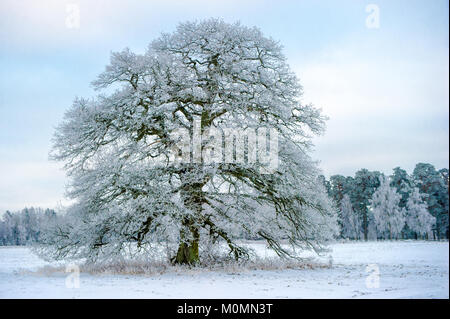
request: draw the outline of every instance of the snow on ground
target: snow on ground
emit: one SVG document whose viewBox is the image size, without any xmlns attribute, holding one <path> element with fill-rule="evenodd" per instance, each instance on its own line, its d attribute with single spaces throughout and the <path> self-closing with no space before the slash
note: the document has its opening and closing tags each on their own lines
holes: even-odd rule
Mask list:
<svg viewBox="0 0 450 319">
<path fill-rule="evenodd" d="M 150 276 L 138 275 L 100 275 L 80 274 L 80 288 L 66 288 L 67 274 L 62 272 L 45 275 L 41 272 L 31 273 L 48 264 L 34 255 L 26 247 L 0 247 L 0 298 L 449 298 L 449 242 L 402 241 L 394 242 L 361 242 L 337 243 L 332 245 L 333 268 L 272 270 L 258 270 L 230 273 L 223 271 L 208 271 L 185 274 L 171 273 Z M 263 243 L 251 243 L 262 257 L 268 254 Z M 329 256 L 320 257 L 328 261 Z M 377 270 L 379 280 L 377 286 Z"/>
</svg>

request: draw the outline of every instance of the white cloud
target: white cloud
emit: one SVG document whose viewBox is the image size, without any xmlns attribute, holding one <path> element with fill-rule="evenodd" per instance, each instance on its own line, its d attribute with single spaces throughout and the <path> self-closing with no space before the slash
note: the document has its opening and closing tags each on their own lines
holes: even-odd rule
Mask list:
<svg viewBox="0 0 450 319">
<path fill-rule="evenodd" d="M 1 141 L 9 144 L 0 146 L 0 211 L 7 209 L 20 209 L 26 205 L 55 206 L 63 197 L 66 179 L 58 164 L 46 161 L 51 128 L 75 95 L 86 93 L 93 74 L 104 67 L 110 50 L 119 50 L 126 46 L 142 52 L 148 43 L 162 32 L 170 32 L 179 21 L 221 16 L 232 21 L 239 19 L 248 22 L 256 21 L 265 33 L 282 35 L 288 53 L 288 61 L 299 76 L 305 92 L 304 100 L 322 108 L 330 118 L 326 135 L 315 139 L 317 145 L 314 157 L 320 159 L 326 174 L 352 174 L 358 169 L 364 167 L 389 173 L 393 167 L 402 166 L 410 172 L 417 161 L 429 162 L 439 167 L 448 166 L 448 85 L 448 39 L 436 39 L 435 34 L 449 36 L 446 32 L 424 24 L 430 11 L 425 10 L 422 18 L 401 16 L 395 7 L 383 6 L 381 29 L 367 31 L 364 26 L 364 6 L 359 3 L 340 6 L 336 17 L 324 8 L 333 2 L 325 4 L 306 3 L 304 7 L 288 2 L 282 6 L 268 2 L 262 5 L 259 1 L 178 1 L 60 0 L 25 1 L 1 0 L 0 5 L 0 30 L 2 62 L 5 66 L 0 80 L 3 90 L 0 98 L 2 133 L 18 135 Z M 70 29 L 65 26 L 67 3 L 80 4 L 80 29 Z M 410 12 L 421 13 L 420 9 L 399 6 Z M 306 8 L 313 11 L 299 12 L 300 8 Z M 390 27 L 387 17 L 391 13 Z"/>
<path fill-rule="evenodd" d="M 66 181 L 65 174 L 61 169 L 61 164 L 45 161 L 36 161 L 8 162 L 2 161 L 0 164 L 0 174 L 1 178 L 0 189 L 0 212 L 7 210 L 16 210 L 21 209 L 26 206 L 35 206 L 54 208 L 60 203 L 68 203 L 69 201 L 64 198 L 64 188 Z"/>
<path fill-rule="evenodd" d="M 220 1 L 194 0 L 189 2 L 181 0 L 151 1 L 131 0 L 127 1 L 113 0 L 43 0 L 39 1 L 27 0 L 20 1 L 12 0 L 1 0 L 0 5 L 0 35 L 4 45 L 45 50 L 59 50 L 63 47 L 85 46 L 90 45 L 95 48 L 104 47 L 110 50 L 118 50 L 126 46 L 133 47 L 136 40 L 140 45 L 143 40 L 146 44 L 162 32 L 169 32 L 178 23 L 187 19 L 203 18 L 212 16 L 232 14 L 238 12 L 242 14 L 253 9 L 259 1 L 253 0 L 244 2 L 236 0 Z M 66 22 L 71 12 L 66 9 L 73 4 L 79 8 L 79 28 L 69 28 Z M 140 47 L 141 52 L 146 47 Z"/>
<path fill-rule="evenodd" d="M 348 43 L 342 43 L 339 49 L 328 48 L 311 60 L 293 64 L 294 69 L 299 76 L 304 89 L 304 101 L 313 103 L 323 109 L 324 113 L 330 117 L 325 135 L 316 139 L 316 157 L 322 160 L 321 166 L 327 174 L 352 174 L 361 167 L 377 169 L 389 173 L 395 166 L 402 166 L 410 170 L 420 161 L 429 162 L 440 167 L 448 166 L 448 116 L 449 112 L 448 69 L 448 50 L 434 50 L 430 48 L 427 55 L 421 56 L 412 54 L 401 56 L 415 49 L 409 46 L 398 51 L 394 45 L 391 51 L 384 46 L 391 54 L 382 53 L 372 50 L 378 43 L 367 44 L 354 39 Z"/>
</svg>

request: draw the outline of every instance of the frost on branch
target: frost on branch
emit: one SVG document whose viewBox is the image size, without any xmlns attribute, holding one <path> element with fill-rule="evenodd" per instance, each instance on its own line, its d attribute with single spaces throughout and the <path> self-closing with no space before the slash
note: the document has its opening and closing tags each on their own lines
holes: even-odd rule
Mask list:
<svg viewBox="0 0 450 319">
<path fill-rule="evenodd" d="M 76 99 L 55 134 L 52 158 L 63 162 L 72 182 L 67 193 L 78 202 L 69 210 L 66 223 L 56 225 L 47 233 L 42 248 L 44 253 L 55 258 L 86 258 L 93 261 L 110 258 L 135 247 L 151 252 L 158 243 L 172 244 L 172 262 L 194 263 L 199 260 L 199 248 L 205 241 L 226 245 L 231 257 L 238 259 L 248 255 L 248 251 L 238 243 L 241 238 L 262 238 L 281 256 L 292 256 L 292 250 L 280 243 L 286 239 L 291 247 L 320 250 L 323 244 L 337 233 L 336 212 L 317 176 L 320 172 L 308 155 L 312 136 L 323 132 L 325 119 L 317 108 L 300 103 L 301 87 L 295 75 L 289 68 L 277 42 L 263 36 L 259 30 L 212 19 L 207 21 L 181 24 L 173 34 L 164 34 L 150 44 L 144 55 L 134 54 L 127 49 L 112 55 L 110 64 L 92 85 L 101 92 L 96 99 Z M 222 130 L 255 129 L 271 129 L 278 133 L 278 167 L 270 174 L 262 173 L 262 162 L 248 160 L 251 150 L 247 149 L 244 161 L 181 161 L 175 165 L 171 157 L 177 144 L 173 134 L 185 129 L 192 136 L 196 120 L 200 121 L 202 134 L 213 128 Z M 208 140 L 201 140 L 202 151 L 208 147 Z M 185 158 L 192 159 L 190 152 Z"/>
</svg>

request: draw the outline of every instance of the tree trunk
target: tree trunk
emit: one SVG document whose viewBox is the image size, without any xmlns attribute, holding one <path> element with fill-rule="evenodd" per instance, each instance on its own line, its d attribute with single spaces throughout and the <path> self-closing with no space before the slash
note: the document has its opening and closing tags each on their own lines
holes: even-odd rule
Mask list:
<svg viewBox="0 0 450 319">
<path fill-rule="evenodd" d="M 199 260 L 199 241 L 200 237 L 197 225 L 196 227 L 191 219 L 183 222 L 183 227 L 180 233 L 180 242 L 177 254 L 173 259 L 173 263 L 182 264 L 187 264 L 191 265 L 196 264 Z"/>
<path fill-rule="evenodd" d="M 180 231 L 180 244 L 176 255 L 173 260 L 174 263 L 183 264 L 196 264 L 199 260 L 199 245 L 200 235 L 196 215 L 201 216 L 202 212 L 203 195 L 202 188 L 204 184 L 204 180 L 187 181 L 183 186 L 182 195 L 185 207 L 189 209 L 191 212 L 195 212 L 194 215 L 190 215 L 183 218 L 182 223 L 182 227 Z"/>
<path fill-rule="evenodd" d="M 201 117 L 200 132 L 195 132 L 195 124 L 192 122 L 192 143 L 200 143 L 200 150 L 192 150 L 192 161 L 197 164 L 193 167 L 186 167 L 186 170 L 180 178 L 183 184 L 181 188 L 181 196 L 183 199 L 185 207 L 191 211 L 196 213 L 198 217 L 202 216 L 202 205 L 204 201 L 203 187 L 209 179 L 208 174 L 202 174 L 203 170 L 203 159 L 202 157 L 204 145 L 201 138 L 205 130 L 209 128 L 210 124 L 209 112 L 203 111 Z M 180 232 L 180 242 L 177 254 L 172 262 L 180 264 L 187 264 L 191 265 L 199 262 L 199 238 L 200 240 L 199 226 L 196 222 L 197 218 L 194 216 L 185 217 L 182 222 L 183 226 Z"/>
<path fill-rule="evenodd" d="M 364 212 L 363 217 L 363 226 L 364 236 L 364 240 L 367 241 L 368 239 L 368 227 L 367 212 Z"/>
</svg>

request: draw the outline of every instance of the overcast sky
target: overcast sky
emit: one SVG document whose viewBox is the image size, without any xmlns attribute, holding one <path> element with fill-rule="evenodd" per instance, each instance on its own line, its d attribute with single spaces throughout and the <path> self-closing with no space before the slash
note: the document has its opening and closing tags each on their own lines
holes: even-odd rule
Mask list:
<svg viewBox="0 0 450 319">
<path fill-rule="evenodd" d="M 0 212 L 31 206 L 54 207 L 60 202 L 64 203 L 64 187 L 68 182 L 60 164 L 47 161 L 54 129 L 76 96 L 90 97 L 96 95 L 89 84 L 108 64 L 110 52 L 128 47 L 142 54 L 150 41 L 163 32 L 172 32 L 180 21 L 219 17 L 230 23 L 239 20 L 246 25 L 259 27 L 264 34 L 280 41 L 284 46 L 289 63 L 299 77 L 304 89 L 303 101 L 321 107 L 329 119 L 326 134 L 315 139 L 316 148 L 313 157 L 321 161 L 320 166 L 327 176 L 335 174 L 353 175 L 361 167 L 390 174 L 395 166 L 400 166 L 411 172 L 417 162 L 428 162 L 440 168 L 449 166 L 449 82 L 448 1 L 427 0 L 421 1 L 360 1 L 354 0 L 342 1 L 165 1 L 19 1 L 0 0 Z M 79 26 L 75 18 L 79 8 Z"/>
</svg>

